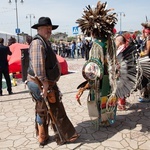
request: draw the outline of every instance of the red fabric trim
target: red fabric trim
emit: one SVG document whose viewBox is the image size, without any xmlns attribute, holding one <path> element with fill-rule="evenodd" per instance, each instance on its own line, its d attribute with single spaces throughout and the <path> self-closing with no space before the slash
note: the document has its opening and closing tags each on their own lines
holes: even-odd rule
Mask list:
<svg viewBox="0 0 150 150">
<path fill-rule="evenodd" d="M 144 29 L 144 33 L 150 33 L 150 29 Z"/>
</svg>

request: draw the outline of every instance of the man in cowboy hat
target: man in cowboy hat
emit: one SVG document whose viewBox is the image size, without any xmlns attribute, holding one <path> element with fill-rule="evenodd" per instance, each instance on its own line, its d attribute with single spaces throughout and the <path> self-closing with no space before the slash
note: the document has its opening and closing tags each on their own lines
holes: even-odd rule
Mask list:
<svg viewBox="0 0 150 150">
<path fill-rule="evenodd" d="M 44 146 L 47 142 L 49 138 L 48 130 L 48 126 L 51 118 L 51 120 L 53 129 L 55 133 L 55 141 L 56 141 L 58 145 L 63 144 L 67 142 L 72 142 L 78 138 L 78 134 L 77 134 L 75 129 L 66 114 L 63 104 L 61 100 L 62 99 L 62 95 L 58 87 L 56 82 L 58 81 L 61 74 L 60 73 L 59 63 L 58 62 L 55 53 L 52 51 L 51 44 L 49 41 L 50 36 L 53 30 L 57 29 L 59 25 L 53 25 L 50 18 L 46 17 L 43 17 L 39 18 L 38 23 L 34 25 L 30 28 L 37 29 L 37 34 L 33 39 L 33 40 L 30 45 L 29 52 L 29 59 L 30 57 L 28 72 L 28 76 L 27 85 L 32 96 L 36 103 L 35 109 L 36 119 L 36 129 L 40 146 Z M 45 104 L 45 99 L 48 100 L 48 106 L 46 102 Z M 50 106 L 50 114 L 48 110 Z"/>
</svg>

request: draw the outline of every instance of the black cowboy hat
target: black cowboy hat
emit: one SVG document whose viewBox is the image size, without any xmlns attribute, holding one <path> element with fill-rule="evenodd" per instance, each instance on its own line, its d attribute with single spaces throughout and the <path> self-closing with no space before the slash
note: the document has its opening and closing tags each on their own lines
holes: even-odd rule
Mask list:
<svg viewBox="0 0 150 150">
<path fill-rule="evenodd" d="M 46 26 L 49 25 L 47 26 L 52 26 L 52 30 L 54 30 L 58 28 L 58 25 L 52 25 L 51 19 L 48 17 L 40 17 L 37 24 L 35 24 L 30 28 L 36 29 L 41 26 Z"/>
</svg>

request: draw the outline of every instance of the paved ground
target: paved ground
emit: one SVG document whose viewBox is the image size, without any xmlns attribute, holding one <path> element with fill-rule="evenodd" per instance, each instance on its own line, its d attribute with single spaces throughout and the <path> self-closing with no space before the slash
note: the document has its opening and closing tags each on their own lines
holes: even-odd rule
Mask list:
<svg viewBox="0 0 150 150">
<path fill-rule="evenodd" d="M 82 59 L 67 60 L 69 69 L 72 73 L 62 76 L 58 83 L 59 87 L 63 94 L 63 102 L 67 113 L 70 119 L 74 125 L 76 129 L 81 135 L 79 139 L 75 143 L 71 144 L 67 144 L 59 146 L 53 141 L 43 148 L 46 150 L 109 150 L 150 150 L 150 103 L 137 103 L 138 93 L 133 94 L 127 101 L 127 111 L 117 111 L 117 116 L 115 124 L 110 127 L 102 127 L 98 130 L 92 125 L 87 111 L 86 99 L 88 91 L 84 93 L 81 99 L 82 107 L 76 102 L 75 95 L 77 91 L 76 87 L 84 80 L 82 76 L 81 71 L 83 65 L 85 61 Z M 0 150 L 40 150 L 35 134 L 34 125 L 34 102 L 32 102 L 31 97 L 28 92 L 27 88 L 24 87 L 24 84 L 19 84 L 13 88 L 14 95 L 8 95 L 6 89 L 4 89 L 4 96 L 0 97 Z M 50 135 L 53 136 L 53 132 L 50 128 Z"/>
</svg>

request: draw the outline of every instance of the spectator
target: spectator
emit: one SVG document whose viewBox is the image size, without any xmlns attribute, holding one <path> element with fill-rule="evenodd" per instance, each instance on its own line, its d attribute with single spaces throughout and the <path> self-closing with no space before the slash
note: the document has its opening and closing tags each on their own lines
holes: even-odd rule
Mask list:
<svg viewBox="0 0 150 150">
<path fill-rule="evenodd" d="M 7 86 L 7 90 L 10 96 L 10 94 L 13 94 L 12 90 L 11 79 L 10 81 L 9 71 L 9 67 L 7 57 L 8 55 L 12 55 L 12 53 L 9 48 L 8 46 L 4 46 L 4 39 L 2 38 L 0 38 L 0 96 L 4 95 L 3 94 L 2 91 L 2 76 L 3 74 L 6 81 Z"/>
<path fill-rule="evenodd" d="M 88 40 L 86 38 L 84 45 L 83 43 L 83 47 L 85 52 L 85 60 L 88 60 L 89 58 L 90 45 Z"/>
<path fill-rule="evenodd" d="M 30 45 L 30 44 L 32 40 L 32 36 L 27 35 L 29 36 L 26 37 L 26 44 Z"/>
<path fill-rule="evenodd" d="M 76 42 L 74 41 L 72 41 L 71 48 L 71 57 L 74 58 L 76 47 Z"/>
<path fill-rule="evenodd" d="M 70 42 L 66 44 L 66 50 L 67 56 L 65 57 L 70 57 L 71 55 L 71 45 L 70 47 L 71 43 Z"/>
<path fill-rule="evenodd" d="M 84 56 L 81 52 L 81 39 L 79 37 L 79 41 L 77 43 L 77 55 L 79 59 L 80 53 L 81 53 L 83 59 L 84 57 Z"/>
<path fill-rule="evenodd" d="M 58 48 L 56 42 L 52 43 L 52 48 L 56 55 L 58 52 Z"/>
<path fill-rule="evenodd" d="M 10 39 L 8 39 L 8 46 L 12 45 L 12 44 L 16 43 L 16 39 L 14 37 L 10 37 Z"/>
<path fill-rule="evenodd" d="M 85 53 L 84 44 L 85 40 L 84 37 L 81 41 L 81 55 L 83 59 L 85 57 Z"/>
</svg>

